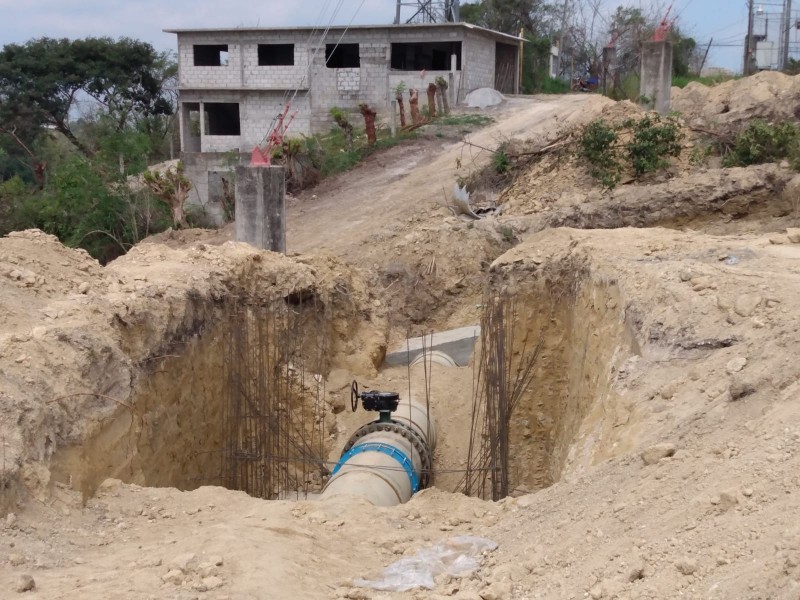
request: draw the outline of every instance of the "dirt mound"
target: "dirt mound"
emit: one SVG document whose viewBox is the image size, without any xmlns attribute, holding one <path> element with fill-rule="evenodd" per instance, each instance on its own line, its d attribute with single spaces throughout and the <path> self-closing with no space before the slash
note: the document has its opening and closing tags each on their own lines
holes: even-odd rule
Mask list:
<svg viewBox="0 0 800 600">
<path fill-rule="evenodd" d="M 171 228 L 166 231 L 152 235 L 144 239 L 141 244 L 160 244 L 175 249 L 180 249 L 192 245 L 202 244 L 211 245 L 221 245 L 229 241 L 235 241 L 235 223 L 230 223 L 218 229 L 207 229 L 197 228 L 177 230 Z"/>
<path fill-rule="evenodd" d="M 776 121 L 800 119 L 798 108 L 800 104 L 800 76 L 789 76 L 779 72 L 763 71 L 752 76 L 736 80 L 731 80 L 711 87 L 695 82 L 690 83 L 683 89 L 673 88 L 671 94 L 671 108 L 679 112 L 689 121 L 698 120 L 707 124 L 736 125 L 757 117 Z"/>
<path fill-rule="evenodd" d="M 52 236 L 28 230 L 0 239 L 0 316 L 4 331 L 0 335 L 0 395 L 4 408 L 0 421 L 0 436 L 4 441 L 0 495 L 2 509 L 12 507 L 25 486 L 32 495 L 46 494 L 55 483 L 66 484 L 91 494 L 92 486 L 130 462 L 131 437 L 146 440 L 148 410 L 162 410 L 149 403 L 147 388 L 161 372 L 170 373 L 153 392 L 180 414 L 193 437 L 192 427 L 211 427 L 193 407 L 197 399 L 220 396 L 211 392 L 222 384 L 220 372 L 224 353 L 219 340 L 219 326 L 229 320 L 227 308 L 237 297 L 298 299 L 316 298 L 320 310 L 330 315 L 332 363 L 357 373 L 372 372 L 381 361 L 386 341 L 381 305 L 355 272 L 331 257 L 296 260 L 231 242 L 218 246 L 199 244 L 179 251 L 159 244 L 143 244 L 104 268 L 82 251 L 67 249 Z M 76 456 L 67 458 L 51 476 L 50 468 L 69 453 L 69 448 L 83 448 Z M 108 458 L 114 450 L 127 458 L 115 464 Z M 86 456 L 94 446 L 98 456 Z"/>
<path fill-rule="evenodd" d="M 743 168 L 721 169 L 704 169 L 686 172 L 665 181 L 619 187 L 612 191 L 597 190 L 565 192 L 550 202 L 534 205 L 534 214 L 526 219 L 514 220 L 510 224 L 513 228 L 537 231 L 548 228 L 569 227 L 588 229 L 610 229 L 624 227 L 655 227 L 690 228 L 712 233 L 751 232 L 775 232 L 800 224 L 800 214 L 797 197 L 791 191 L 783 192 L 797 176 L 792 170 L 771 164 Z"/>
<path fill-rule="evenodd" d="M 611 102 L 599 97 L 580 118 L 563 122 L 557 133 L 548 140 L 535 139 L 514 144 L 508 152 L 519 154 L 521 158 L 514 168 L 512 183 L 498 193 L 498 203 L 502 204 L 504 214 L 516 216 L 537 213 L 563 202 L 578 202 L 582 196 L 598 189 L 599 183 L 589 174 L 589 170 L 577 154 L 578 138 L 591 120 L 600 119 L 612 125 L 619 125 L 630 119 L 641 117 L 644 113 L 642 108 L 631 102 Z M 526 153 L 560 141 L 564 143 L 558 151 L 525 159 Z"/>
</svg>

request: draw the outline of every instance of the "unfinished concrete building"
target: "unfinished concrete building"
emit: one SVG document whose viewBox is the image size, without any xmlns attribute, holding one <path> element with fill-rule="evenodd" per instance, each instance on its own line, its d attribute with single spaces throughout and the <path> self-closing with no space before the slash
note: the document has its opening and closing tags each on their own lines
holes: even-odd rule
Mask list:
<svg viewBox="0 0 800 600">
<path fill-rule="evenodd" d="M 237 153 L 246 153 L 262 142 L 288 100 L 296 114 L 289 133 L 297 135 L 324 132 L 331 126 L 330 108 L 336 107 L 355 112 L 359 103 L 367 103 L 377 111 L 379 119 L 388 117 L 394 88 L 402 82 L 409 88 L 423 90 L 439 76 L 448 80 L 453 105 L 463 99 L 469 91 L 490 86 L 504 93 L 516 93 L 519 85 L 519 38 L 464 23 L 428 23 L 330 28 L 323 40 L 320 31 L 310 28 L 171 29 L 166 31 L 177 34 L 179 62 L 179 111 L 183 159 L 186 172 L 195 185 L 193 201 L 204 206 L 213 218 L 221 215 L 222 174 L 230 169 Z"/>
</svg>

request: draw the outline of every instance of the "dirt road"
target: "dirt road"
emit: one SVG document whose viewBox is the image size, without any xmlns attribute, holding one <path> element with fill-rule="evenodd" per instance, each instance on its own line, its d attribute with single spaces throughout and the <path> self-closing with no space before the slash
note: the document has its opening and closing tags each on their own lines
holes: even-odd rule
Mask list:
<svg viewBox="0 0 800 600">
<path fill-rule="evenodd" d="M 462 143 L 418 142 L 413 141 L 372 157 L 359 167 L 323 182 L 320 186 L 300 195 L 287 211 L 287 245 L 290 252 L 311 252 L 330 251 L 357 263 L 375 250 L 370 242 L 376 235 L 386 231 L 397 233 L 397 228 L 406 226 L 409 219 L 422 215 L 424 220 L 441 205 L 444 193 L 449 194 L 456 177 L 488 162 L 490 153 L 476 148 L 467 147 Z M 533 139 L 553 135 L 560 127 L 583 117 L 604 102 L 597 96 L 571 95 L 529 99 L 512 99 L 498 109 L 485 113 L 496 117 L 496 122 L 469 135 L 468 139 L 475 144 L 494 149 L 505 140 L 513 138 Z M 458 168 L 457 161 L 461 161 L 462 167 Z"/>
</svg>

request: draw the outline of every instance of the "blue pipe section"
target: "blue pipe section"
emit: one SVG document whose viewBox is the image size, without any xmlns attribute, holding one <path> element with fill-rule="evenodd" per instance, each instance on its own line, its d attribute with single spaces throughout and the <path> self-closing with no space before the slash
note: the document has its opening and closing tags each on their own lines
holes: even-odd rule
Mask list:
<svg viewBox="0 0 800 600">
<path fill-rule="evenodd" d="M 331 474 L 332 478 L 353 456 L 366 452 L 378 452 L 391 457 L 399 463 L 405 471 L 410 481 L 411 485 L 412 493 L 419 491 L 420 483 L 419 477 L 415 470 L 412 462 L 406 454 L 397 448 L 391 445 L 379 442 L 366 442 L 354 446 L 341 457 Z"/>
</svg>

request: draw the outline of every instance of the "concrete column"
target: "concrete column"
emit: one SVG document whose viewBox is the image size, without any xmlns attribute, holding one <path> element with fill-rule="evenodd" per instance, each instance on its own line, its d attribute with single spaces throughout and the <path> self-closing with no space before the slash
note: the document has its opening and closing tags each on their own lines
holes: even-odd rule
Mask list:
<svg viewBox="0 0 800 600">
<path fill-rule="evenodd" d="M 670 97 L 672 81 L 672 44 L 668 41 L 661 42 L 646 42 L 642 49 L 640 95 L 646 97 L 652 102 L 653 108 L 661 114 L 667 114 L 670 109 Z"/>
<path fill-rule="evenodd" d="M 616 47 L 613 46 L 603 48 L 602 55 L 603 66 L 602 83 L 604 96 L 608 92 L 609 88 L 615 91 L 617 87 L 616 74 Z M 612 75 L 611 85 L 609 85 L 609 75 Z"/>
<path fill-rule="evenodd" d="M 451 54 L 451 62 L 448 82 L 449 86 L 450 106 L 454 108 L 458 105 L 459 100 L 457 95 L 458 91 L 455 85 L 455 77 L 457 70 L 457 54 Z M 463 43 L 462 45 L 462 57 L 463 55 Z"/>
<path fill-rule="evenodd" d="M 199 114 L 200 124 L 199 122 L 200 130 L 200 145 L 199 152 L 204 152 L 204 146 L 203 142 L 205 135 L 205 126 L 206 128 L 205 117 L 204 102 L 201 101 L 199 104 Z"/>
<path fill-rule="evenodd" d="M 285 186 L 285 168 L 278 166 L 254 167 L 241 165 L 236 167 L 235 202 L 236 230 L 236 240 L 248 243 L 258 248 L 285 253 L 286 249 Z"/>
</svg>

